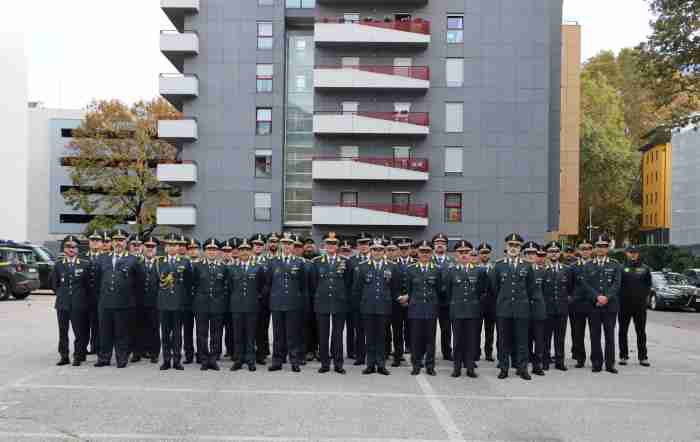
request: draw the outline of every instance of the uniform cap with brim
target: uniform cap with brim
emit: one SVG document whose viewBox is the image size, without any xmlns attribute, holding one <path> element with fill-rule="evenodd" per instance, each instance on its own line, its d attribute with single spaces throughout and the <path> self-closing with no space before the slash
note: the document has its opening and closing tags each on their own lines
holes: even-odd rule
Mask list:
<svg viewBox="0 0 700 442">
<path fill-rule="evenodd" d="M 345 250 L 352 250 L 352 246 L 349 241 L 345 240 L 341 243 L 340 248 L 340 249 Z"/>
<path fill-rule="evenodd" d="M 110 242 L 111 240 L 111 233 L 108 231 L 103 231 L 102 234 L 102 241 L 106 242 Z"/>
<path fill-rule="evenodd" d="M 147 236 L 144 241 L 144 245 L 150 247 L 157 247 L 159 242 L 158 242 L 157 238 L 156 238 L 152 236 Z"/>
<path fill-rule="evenodd" d="M 368 244 L 373 241 L 372 240 L 372 239 L 363 232 L 361 232 L 360 236 L 356 239 L 356 243 L 357 245 L 364 244 Z"/>
<path fill-rule="evenodd" d="M 243 238 L 238 246 L 239 249 L 252 249 L 252 244 L 245 238 Z"/>
<path fill-rule="evenodd" d="M 189 240 L 187 246 L 188 249 L 199 249 L 201 246 L 201 244 L 197 239 L 193 238 L 189 238 Z"/>
<path fill-rule="evenodd" d="M 458 240 L 453 247 L 453 251 L 468 250 L 472 250 L 473 248 L 472 244 L 469 241 L 465 240 Z"/>
<path fill-rule="evenodd" d="M 432 251 L 432 248 L 431 243 L 426 240 L 422 240 L 417 246 L 417 248 L 420 252 L 420 250 L 428 250 Z"/>
<path fill-rule="evenodd" d="M 74 235 L 68 235 L 63 239 L 62 243 L 64 247 L 68 245 L 72 245 L 76 246 L 80 243 L 79 242 L 78 238 Z"/>
<path fill-rule="evenodd" d="M 448 239 L 446 235 L 442 233 L 439 233 L 432 238 L 432 243 L 434 244 L 437 242 L 442 242 L 446 244 L 448 243 Z"/>
<path fill-rule="evenodd" d="M 546 244 L 545 249 L 548 252 L 556 252 L 561 251 L 561 249 L 559 243 L 556 241 L 550 241 L 550 242 Z"/>
<path fill-rule="evenodd" d="M 141 244 L 143 243 L 139 235 L 137 234 L 132 234 L 129 238 L 129 243 L 132 244 Z"/>
<path fill-rule="evenodd" d="M 603 245 L 609 245 L 610 243 L 610 239 L 608 236 L 608 235 L 603 234 L 598 237 L 595 243 L 596 246 Z"/>
<path fill-rule="evenodd" d="M 266 241 L 265 235 L 259 233 L 250 238 L 250 242 L 251 244 L 258 245 L 264 245 Z"/>
<path fill-rule="evenodd" d="M 515 233 L 511 233 L 505 238 L 505 242 L 508 243 L 516 243 L 523 244 L 524 241 L 523 237 L 519 234 Z"/>
<path fill-rule="evenodd" d="M 188 241 L 188 239 L 184 234 L 180 234 L 178 239 L 177 243 L 181 245 L 187 245 Z"/>
<path fill-rule="evenodd" d="M 384 249 L 385 247 L 384 243 L 382 239 L 383 238 L 375 238 L 372 242 L 370 246 L 370 248 L 375 249 Z"/>
<path fill-rule="evenodd" d="M 328 244 L 336 244 L 340 241 L 339 240 L 336 234 L 336 233 L 331 231 L 332 232 L 328 232 L 323 238 L 323 241 Z"/>
<path fill-rule="evenodd" d="M 593 244 L 587 239 L 583 239 L 578 243 L 578 247 L 581 248 L 588 246 L 593 247 Z"/>
<path fill-rule="evenodd" d="M 219 249 L 220 247 L 219 241 L 216 238 L 212 237 L 206 240 L 204 244 L 204 248 L 207 249 Z"/>
<path fill-rule="evenodd" d="M 284 232 L 284 233 L 280 239 L 279 238 L 279 242 L 284 243 L 294 243 L 294 239 L 291 234 L 292 233 L 286 232 Z"/>
<path fill-rule="evenodd" d="M 527 241 L 523 246 L 523 252 L 527 253 L 536 252 L 540 249 L 539 248 L 538 244 L 533 241 Z"/>
<path fill-rule="evenodd" d="M 103 236 L 99 233 L 96 231 L 94 232 L 92 232 L 88 238 L 89 240 L 94 241 L 101 241 L 103 240 Z"/>
<path fill-rule="evenodd" d="M 116 229 L 111 235 L 112 240 L 126 240 L 128 237 L 128 233 L 121 229 Z"/>
<path fill-rule="evenodd" d="M 166 235 L 164 239 L 164 242 L 167 244 L 177 244 L 179 241 L 179 236 L 174 233 L 169 233 L 171 234 Z"/>
<path fill-rule="evenodd" d="M 277 233 L 273 232 L 267 237 L 267 242 L 270 243 L 275 243 L 280 241 L 280 237 Z"/>
<path fill-rule="evenodd" d="M 477 248 L 479 252 L 486 251 L 487 251 L 490 253 L 491 253 L 493 249 L 491 245 L 485 242 L 483 242 L 479 244 Z"/>
</svg>

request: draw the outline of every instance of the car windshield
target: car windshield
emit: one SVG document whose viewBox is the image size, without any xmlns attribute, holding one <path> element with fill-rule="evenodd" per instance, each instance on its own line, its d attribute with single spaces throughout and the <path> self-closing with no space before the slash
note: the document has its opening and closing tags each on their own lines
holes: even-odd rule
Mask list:
<svg viewBox="0 0 700 442">
<path fill-rule="evenodd" d="M 669 273 L 668 275 L 667 273 L 667 278 L 671 284 L 678 285 L 689 285 L 690 283 L 687 277 L 684 276 L 680 274 L 674 273 Z"/>
<path fill-rule="evenodd" d="M 17 253 L 18 259 L 18 260 L 24 264 L 29 264 L 29 265 L 37 263 L 33 252 L 27 251 L 21 251 Z"/>
<path fill-rule="evenodd" d="M 664 274 L 660 273 L 652 273 L 652 281 L 654 286 L 658 286 L 662 287 L 668 285 L 668 283 Z"/>
</svg>

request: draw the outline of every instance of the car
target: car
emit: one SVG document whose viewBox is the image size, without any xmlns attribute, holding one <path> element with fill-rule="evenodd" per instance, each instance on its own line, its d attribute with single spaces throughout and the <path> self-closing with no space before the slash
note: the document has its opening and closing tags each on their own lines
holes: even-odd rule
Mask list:
<svg viewBox="0 0 700 442">
<path fill-rule="evenodd" d="M 44 247 L 36 244 L 26 243 L 25 246 L 32 250 L 36 261 L 39 274 L 40 284 L 40 290 L 46 290 L 51 289 L 51 279 L 57 258 L 51 251 Z"/>
<path fill-rule="evenodd" d="M 690 282 L 690 284 L 695 286 L 696 287 L 700 287 L 700 268 L 694 268 L 692 269 L 687 269 L 684 273 L 684 274 L 688 279 Z"/>
<path fill-rule="evenodd" d="M 33 251 L 23 247 L 16 247 L 5 242 L 0 245 L 0 301 L 8 300 L 11 295 L 16 299 L 24 299 L 33 291 L 38 289 L 40 285 L 38 267 L 34 257 Z"/>
<path fill-rule="evenodd" d="M 651 293 L 648 300 L 648 307 L 653 310 L 672 309 L 685 309 L 690 308 L 700 312 L 700 289 L 691 285 L 688 279 L 683 275 L 679 273 L 669 272 L 651 272 L 652 286 Z"/>
</svg>

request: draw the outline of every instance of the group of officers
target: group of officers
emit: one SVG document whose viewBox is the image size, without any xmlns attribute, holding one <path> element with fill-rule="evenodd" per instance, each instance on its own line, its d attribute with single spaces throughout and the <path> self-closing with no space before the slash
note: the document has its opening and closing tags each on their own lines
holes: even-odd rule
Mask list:
<svg viewBox="0 0 700 442">
<path fill-rule="evenodd" d="M 492 247 L 484 242 L 475 247 L 467 240 L 457 241 L 448 255 L 448 238 L 443 234 L 415 243 L 408 238 L 371 238 L 361 233 L 354 245 L 330 232 L 323 237 L 323 254 L 318 254 L 313 240 L 284 233 L 222 240 L 210 238 L 203 242 L 172 233 L 163 238 L 164 256 L 157 255 L 162 242 L 153 236 L 142 238 L 119 230 L 89 235 L 89 252 L 78 254 L 78 238 L 70 234 L 63 241 L 63 253 L 52 275 L 58 321 L 60 365 L 70 364 L 68 330 L 71 326 L 75 339 L 72 365 L 77 366 L 86 361 L 86 354 L 97 353 L 96 367 L 110 366 L 114 353 L 118 369 L 146 358 L 163 369 L 184 370 L 183 364 L 197 362 L 202 370 L 218 370 L 222 358 L 231 357 L 233 371 L 269 363 L 268 371 L 281 370 L 287 361 L 295 373 L 315 357 L 322 363 L 318 371 L 345 374 L 344 356 L 354 360 L 354 365 L 364 365 L 363 374 L 390 374 L 385 361 L 398 368 L 410 352 L 411 374 L 435 375 L 436 334 L 439 326 L 442 358 L 453 362 L 453 378 L 465 374 L 475 379 L 478 359 L 494 360 L 494 335 L 496 330 L 499 379 L 508 377 L 511 366 L 525 381 L 530 379 L 529 363 L 533 374 L 543 376 L 550 366 L 566 372 L 564 349 L 567 323 L 571 322 L 572 356 L 579 368 L 586 364 L 585 334 L 588 323 L 593 372 L 615 372 L 615 324 L 620 314 L 620 363 L 628 362 L 627 329 L 632 319 L 637 329 L 640 364 L 648 366 L 644 328 L 646 309 L 636 301 L 647 296 L 650 283 L 650 269 L 639 262 L 639 249 L 629 248 L 625 266 L 608 257 L 609 238 L 602 234 L 594 244 L 584 239 L 575 250 L 562 250 L 556 241 L 541 246 L 514 233 L 505 238 L 504 258 L 492 261 Z M 269 336 L 270 321 L 273 331 L 271 353 Z M 484 331 L 483 354 L 481 347 L 482 327 Z"/>
</svg>

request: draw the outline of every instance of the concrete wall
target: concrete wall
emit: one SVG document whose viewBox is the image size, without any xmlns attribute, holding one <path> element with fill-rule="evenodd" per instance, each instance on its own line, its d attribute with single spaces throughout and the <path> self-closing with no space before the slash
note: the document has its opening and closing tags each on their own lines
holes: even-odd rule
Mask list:
<svg viewBox="0 0 700 442">
<path fill-rule="evenodd" d="M 671 201 L 671 218 L 670 241 L 672 245 L 685 246 L 700 245 L 700 176 L 698 172 L 700 168 L 700 133 L 692 128 L 686 128 L 681 131 L 673 134 L 671 142 L 672 146 Z"/>
</svg>

